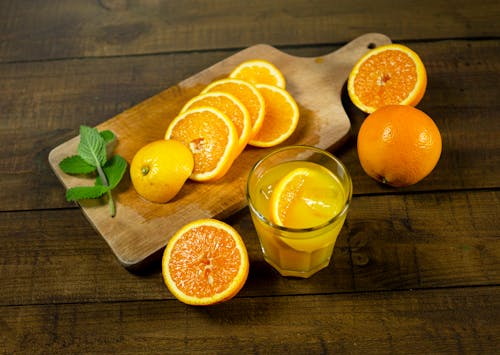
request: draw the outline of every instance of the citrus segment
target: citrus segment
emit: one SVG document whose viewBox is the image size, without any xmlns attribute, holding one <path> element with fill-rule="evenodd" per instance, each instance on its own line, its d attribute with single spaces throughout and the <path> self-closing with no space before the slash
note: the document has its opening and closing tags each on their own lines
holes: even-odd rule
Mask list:
<svg viewBox="0 0 500 355">
<path fill-rule="evenodd" d="M 271 63 L 265 60 L 256 59 L 246 61 L 237 66 L 230 74 L 229 77 L 232 78 L 244 80 L 252 84 L 264 84 L 273 85 L 285 89 L 286 83 L 283 75 L 278 68 Z"/>
<path fill-rule="evenodd" d="M 368 175 L 380 182 L 396 187 L 412 185 L 426 177 L 434 168 L 439 160 L 442 148 L 441 136 L 438 128 L 432 119 L 422 111 L 410 106 L 402 105 L 390 105 L 381 108 L 369 115 L 363 122 L 358 133 L 357 144 L 358 156 L 362 167 Z"/>
<path fill-rule="evenodd" d="M 228 116 L 234 124 L 238 134 L 238 148 L 236 153 L 239 154 L 244 149 L 248 142 L 250 137 L 252 127 L 250 117 L 247 108 L 235 96 L 228 93 L 220 92 L 210 92 L 196 96 L 186 103 L 181 110 L 182 113 L 192 108 L 207 106 L 212 107 L 218 110 Z"/>
<path fill-rule="evenodd" d="M 253 138 L 249 142 L 249 144 L 258 147 L 271 147 L 281 143 L 290 137 L 295 130 L 297 126 L 299 118 L 299 109 L 297 104 L 291 95 L 285 90 L 275 86 L 264 84 L 257 84 L 256 86 L 264 98 L 266 110 L 263 123 L 261 128 Z"/>
<path fill-rule="evenodd" d="M 162 258 L 162 273 L 165 284 L 173 295 L 182 302 L 192 305 L 209 305 L 229 300 L 237 294 L 246 282 L 249 270 L 249 262 L 246 247 L 241 237 L 234 228 L 223 222 L 213 219 L 201 219 L 189 223 L 176 232 L 167 245 Z"/>
<path fill-rule="evenodd" d="M 141 196 L 150 201 L 160 203 L 165 203 L 172 199 L 181 189 L 185 182 L 192 173 L 194 165 L 193 156 L 190 150 L 180 142 L 173 140 L 158 140 L 147 144 L 137 151 L 132 160 L 130 167 L 130 175 L 132 183 L 135 189 Z"/>
<path fill-rule="evenodd" d="M 369 51 L 355 64 L 348 78 L 348 93 L 353 103 L 362 111 L 370 113 L 381 107 L 392 104 L 400 104 L 414 106 L 418 104 L 425 93 L 427 82 L 427 74 L 423 63 L 418 54 L 405 46 L 397 44 L 388 44 Z"/>
<path fill-rule="evenodd" d="M 220 79 L 208 85 L 202 92 L 202 94 L 216 91 L 229 93 L 236 97 L 247 109 L 249 113 L 252 127 L 250 138 L 254 136 L 261 129 L 264 118 L 265 109 L 265 104 L 264 99 L 259 91 L 255 86 L 245 81 L 237 79 Z"/>
<path fill-rule="evenodd" d="M 311 228 L 319 226 L 327 222 L 340 213 L 344 206 L 345 202 L 345 198 L 341 184 L 333 174 L 327 169 L 317 164 L 314 168 L 304 167 L 297 168 L 291 171 L 278 182 L 271 196 L 270 203 L 271 218 L 274 223 L 289 228 Z"/>
<path fill-rule="evenodd" d="M 166 139 L 171 139 L 178 140 L 190 149 L 194 158 L 194 168 L 192 173 L 190 179 L 197 181 L 205 181 L 217 179 L 223 176 L 230 167 L 233 162 L 238 144 L 238 135 L 235 127 L 231 120 L 224 114 L 214 108 L 208 107 L 200 107 L 185 111 L 176 117 L 168 126 L 165 136 Z"/>
<path fill-rule="evenodd" d="M 344 185 L 331 171 L 320 165 L 313 162 L 303 161 L 291 161 L 272 167 L 269 171 L 272 179 L 279 174 L 270 195 L 268 203 L 268 213 L 270 221 L 274 224 L 287 229 L 280 232 L 279 243 L 283 243 L 295 251 L 310 253 L 321 250 L 327 252 L 329 246 L 333 246 L 345 219 L 350 197 L 350 187 Z M 289 261 L 294 260 L 294 252 L 290 250 Z M 276 236 L 272 235 L 271 240 L 276 240 Z M 265 177 L 267 183 L 269 177 Z"/>
</svg>

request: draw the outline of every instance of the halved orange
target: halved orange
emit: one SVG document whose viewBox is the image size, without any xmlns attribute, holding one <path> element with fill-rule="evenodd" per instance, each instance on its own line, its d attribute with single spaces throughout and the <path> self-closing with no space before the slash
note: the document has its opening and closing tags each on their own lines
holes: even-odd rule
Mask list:
<svg viewBox="0 0 500 355">
<path fill-rule="evenodd" d="M 249 270 L 249 263 L 247 250 L 241 237 L 235 229 L 226 223 L 213 219 L 203 219 L 190 222 L 175 233 L 168 243 L 162 258 L 162 274 L 164 282 L 172 294 L 180 301 L 192 305 L 209 305 L 229 300 L 237 294 L 245 284 Z"/>
<path fill-rule="evenodd" d="M 209 84 L 201 93 L 214 92 L 212 91 L 225 92 L 231 94 L 241 101 L 241 102 L 248 110 L 252 124 L 252 130 L 250 135 L 250 139 L 261 129 L 265 113 L 265 103 L 264 99 L 259 91 L 255 86 L 243 80 L 237 79 L 220 79 Z"/>
<path fill-rule="evenodd" d="M 227 115 L 233 123 L 238 133 L 238 148 L 236 154 L 238 155 L 246 146 L 250 138 L 252 126 L 249 113 L 246 107 L 234 95 L 227 93 L 214 91 L 196 96 L 186 103 L 181 110 L 181 114 L 191 108 L 207 106 L 212 107 Z"/>
<path fill-rule="evenodd" d="M 389 44 L 372 49 L 362 56 L 354 66 L 349 76 L 347 85 L 348 93 L 353 103 L 361 110 L 367 113 L 373 112 L 378 108 L 392 104 L 415 106 L 419 103 L 425 93 L 427 82 L 426 70 L 422 61 L 416 52 L 405 46 L 397 44 Z"/>
<path fill-rule="evenodd" d="M 224 175 L 230 167 L 234 160 L 236 150 L 238 146 L 238 135 L 235 127 L 233 123 L 226 115 L 211 107 L 200 107 L 188 110 L 180 114 L 172 120 L 168 127 L 165 135 L 165 139 L 173 139 L 179 141 L 189 148 L 193 154 L 194 162 L 194 168 L 192 173 L 190 179 L 197 181 L 206 181 L 218 179 Z"/>
<path fill-rule="evenodd" d="M 281 143 L 290 137 L 297 127 L 299 118 L 299 109 L 297 104 L 293 97 L 285 90 L 272 85 L 262 84 L 255 85 L 264 98 L 266 110 L 263 124 L 261 128 L 253 138 L 249 142 L 250 145 L 258 147 L 271 147 Z"/>
<path fill-rule="evenodd" d="M 253 84 L 264 84 L 273 85 L 285 89 L 286 83 L 284 76 L 276 66 L 266 60 L 258 59 L 246 61 L 240 64 L 230 73 L 229 77 L 232 78 L 244 80 Z"/>
</svg>

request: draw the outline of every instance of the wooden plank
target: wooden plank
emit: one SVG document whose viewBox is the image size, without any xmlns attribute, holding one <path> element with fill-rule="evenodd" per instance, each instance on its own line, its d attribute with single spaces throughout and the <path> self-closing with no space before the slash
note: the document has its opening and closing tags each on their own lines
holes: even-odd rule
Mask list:
<svg viewBox="0 0 500 355">
<path fill-rule="evenodd" d="M 496 285 L 500 284 L 500 237 L 497 218 L 500 214 L 500 191 L 474 191 L 468 192 L 410 194 L 404 195 L 355 197 L 345 225 L 335 246 L 332 265 L 306 280 L 282 277 L 264 261 L 247 208 L 226 220 L 240 232 L 247 247 L 251 264 L 249 277 L 244 287 L 237 297 L 308 294 L 333 294 L 379 290 L 410 289 L 465 286 Z M 131 274 L 121 267 L 103 240 L 92 229 L 78 210 L 38 211 L 0 213 L 0 277 L 2 281 L 1 305 L 53 303 L 104 302 L 148 299 L 148 300 L 172 299 L 161 278 L 159 258 L 152 260 L 150 267 L 141 274 Z"/>
<path fill-rule="evenodd" d="M 233 52 L 216 51 L 199 53 L 195 56 L 186 53 L 140 57 L 73 60 L 52 62 L 8 64 L 0 66 L 0 76 L 4 85 L 0 86 L 0 109 L 2 116 L 0 123 L 0 184 L 0 211 L 67 207 L 71 205 L 64 201 L 64 190 L 46 162 L 51 149 L 77 134 L 79 124 L 96 125 L 221 60 Z M 433 117 L 443 133 L 443 153 L 436 169 L 422 182 L 409 188 L 396 190 L 377 184 L 362 171 L 355 149 L 355 136 L 365 115 L 354 108 L 344 91 L 343 104 L 352 123 L 352 138 L 336 153 L 348 167 L 353 178 L 355 194 L 497 187 L 500 179 L 500 159 L 499 148 L 500 122 L 497 118 L 499 89 L 497 77 L 500 70 L 497 41 L 444 41 L 415 43 L 409 45 L 421 55 L 429 70 L 429 85 L 423 100 L 419 107 Z M 308 47 L 289 49 L 290 54 L 302 56 L 319 56 L 333 51 L 336 47 Z"/>
<path fill-rule="evenodd" d="M 354 201 L 350 213 L 347 230 L 353 268 L 353 289 L 368 289 L 423 288 L 488 284 L 494 279 L 500 278 L 500 232 L 498 228 L 498 216 L 500 216 L 500 191 L 487 192 L 443 193 L 391 197 L 386 196 L 379 199 L 361 198 Z M 484 204 L 486 199 L 491 199 L 490 203 Z"/>
<path fill-rule="evenodd" d="M 7 353 L 163 353 L 216 353 L 220 354 L 291 353 L 297 354 L 324 353 L 402 353 L 407 354 L 440 353 L 492 354 L 497 352 L 500 341 L 500 291 L 498 287 L 481 287 L 416 291 L 258 298 L 240 298 L 212 307 L 198 308 L 184 305 L 175 300 L 78 304 L 56 304 L 0 307 L 2 318 L 0 325 L 3 350 Z"/>
<path fill-rule="evenodd" d="M 258 43 L 267 43 L 278 46 L 295 45 L 314 45 L 328 43 L 344 43 L 364 33 L 384 31 L 394 40 L 493 37 L 499 35 L 498 15 L 499 7 L 498 2 L 494 0 L 475 2 L 464 0 L 457 1 L 451 6 L 447 0 L 428 0 L 417 2 L 394 3 L 390 0 L 377 1 L 375 6 L 371 0 L 358 1 L 354 4 L 348 0 L 337 1 L 333 4 L 330 0 L 300 1 L 265 1 L 239 2 L 225 0 L 214 3 L 192 0 L 172 2 L 105 0 L 95 1 L 56 0 L 47 2 L 26 3 L 22 1 L 0 2 L 0 61 L 5 62 L 100 56 L 113 56 L 221 49 L 243 48 Z"/>
</svg>

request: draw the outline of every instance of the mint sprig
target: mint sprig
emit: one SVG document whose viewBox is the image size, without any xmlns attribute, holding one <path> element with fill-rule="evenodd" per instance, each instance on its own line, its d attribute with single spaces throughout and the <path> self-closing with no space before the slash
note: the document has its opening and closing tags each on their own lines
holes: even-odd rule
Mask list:
<svg viewBox="0 0 500 355">
<path fill-rule="evenodd" d="M 107 130 L 100 132 L 95 128 L 82 125 L 80 128 L 80 141 L 77 149 L 78 155 L 73 155 L 62 160 L 59 164 L 59 166 L 63 172 L 73 175 L 85 175 L 98 173 L 93 186 L 79 186 L 68 189 L 66 193 L 66 199 L 69 201 L 76 201 L 88 199 L 97 199 L 107 194 L 109 203 L 111 216 L 114 217 L 116 213 L 116 208 L 111 191 L 118 186 L 127 168 L 127 163 L 125 159 L 119 155 L 113 155 L 109 160 L 107 157 L 106 146 L 114 141 L 116 138 L 113 132 Z"/>
</svg>

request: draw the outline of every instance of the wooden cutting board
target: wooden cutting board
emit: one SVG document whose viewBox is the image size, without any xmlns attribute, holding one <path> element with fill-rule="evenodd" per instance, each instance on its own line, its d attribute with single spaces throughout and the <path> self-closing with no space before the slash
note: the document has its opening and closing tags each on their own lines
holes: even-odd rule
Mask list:
<svg viewBox="0 0 500 355">
<path fill-rule="evenodd" d="M 331 150 L 339 145 L 349 133 L 350 123 L 341 103 L 341 90 L 354 63 L 370 48 L 390 43 L 390 39 L 382 34 L 370 33 L 357 38 L 335 52 L 319 57 L 304 58 L 286 54 L 269 45 L 261 44 L 247 48 L 121 113 L 96 127 L 100 130 L 109 129 L 115 133 L 118 139 L 114 152 L 124 157 L 129 163 L 137 150 L 145 144 L 163 137 L 169 123 L 189 99 L 200 93 L 205 86 L 214 80 L 226 77 L 239 63 L 251 59 L 265 59 L 275 64 L 283 73 L 287 82 L 287 89 L 297 102 L 300 110 L 300 120 L 296 132 L 282 145 L 305 144 Z M 188 181 L 177 196 L 166 204 L 151 203 L 143 199 L 135 192 L 127 173 L 114 193 L 116 204 L 116 217 L 110 217 L 106 201 L 83 201 L 80 205 L 86 217 L 106 241 L 120 262 L 127 268 L 136 268 L 145 263 L 148 258 L 159 255 L 173 233 L 183 225 L 195 219 L 212 217 L 222 219 L 246 206 L 245 188 L 248 172 L 257 160 L 272 149 L 247 147 L 234 163 L 223 179 L 213 183 L 203 183 Z M 76 154 L 79 137 L 75 137 L 53 149 L 49 155 L 49 163 L 57 176 L 66 188 L 84 184 L 93 184 L 92 180 L 65 174 L 58 167 L 59 162 L 67 156 Z"/>
</svg>

